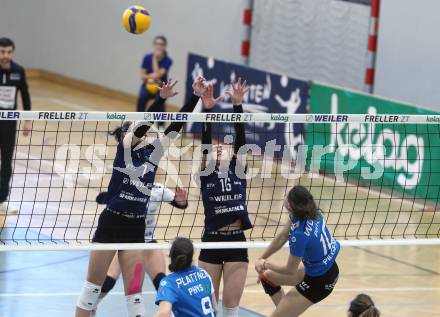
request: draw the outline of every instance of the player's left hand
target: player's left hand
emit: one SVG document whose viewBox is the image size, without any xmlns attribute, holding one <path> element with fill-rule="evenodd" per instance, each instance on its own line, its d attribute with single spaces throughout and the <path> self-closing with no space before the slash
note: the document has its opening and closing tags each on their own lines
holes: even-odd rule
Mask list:
<svg viewBox="0 0 440 317">
<path fill-rule="evenodd" d="M 177 187 L 175 193 L 175 197 L 174 199 L 176 203 L 182 206 L 183 206 L 187 205 L 188 201 L 188 192 L 184 189 L 180 187 Z"/>
<path fill-rule="evenodd" d="M 30 121 L 25 121 L 23 129 L 23 134 L 24 136 L 28 136 L 30 133 L 32 129 L 32 122 Z"/>
<path fill-rule="evenodd" d="M 240 77 L 237 82 L 231 82 L 231 90 L 227 91 L 226 94 L 231 98 L 233 105 L 241 105 L 244 97 L 249 91 L 249 85 L 248 87 L 247 82 L 245 79 L 242 83 L 242 81 Z"/>
<path fill-rule="evenodd" d="M 173 82 L 171 78 L 168 81 L 163 83 L 161 87 L 159 87 L 160 93 L 160 97 L 164 99 L 167 99 L 175 96 L 179 93 L 173 90 L 178 81 L 176 80 Z"/>
</svg>

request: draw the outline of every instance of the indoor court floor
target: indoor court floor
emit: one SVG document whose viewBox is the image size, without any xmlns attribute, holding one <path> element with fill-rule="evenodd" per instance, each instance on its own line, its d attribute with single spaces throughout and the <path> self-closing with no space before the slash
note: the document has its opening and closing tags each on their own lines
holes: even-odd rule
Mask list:
<svg viewBox="0 0 440 317">
<path fill-rule="evenodd" d="M 367 293 L 373 298 L 385 317 L 440 316 L 440 246 L 411 246 L 395 247 L 344 247 L 337 259 L 341 273 L 339 281 L 333 294 L 321 303 L 312 307 L 303 315 L 309 317 L 344 316 L 350 300 L 359 293 Z M 56 316 L 63 317 L 72 316 L 77 296 L 85 277 L 87 264 L 87 252 L 68 251 L 52 252 L 0 252 L 0 317 L 33 316 Z M 130 102 L 100 95 L 41 79 L 31 78 L 30 84 L 34 110 L 87 111 L 133 111 L 134 107 Z M 253 248 L 250 252 L 250 264 L 246 290 L 242 299 L 240 316 L 268 316 L 273 310 L 273 306 L 260 285 L 256 284 L 257 276 L 253 268 L 253 262 L 262 251 Z M 111 317 L 125 316 L 125 305 L 120 281 L 113 294 L 102 302 L 97 316 Z M 154 292 L 151 283 L 148 281 L 144 289 L 149 311 L 153 311 Z M 284 263 L 288 254 L 286 249 L 275 257 Z M 2 237 L 6 238 L 12 234 L 10 228 L 1 232 Z M 25 233 L 28 238 L 36 237 L 38 233 L 31 230 Z M 326 207 L 334 206 L 330 197 L 322 204 Z M 18 223 L 14 216 L 7 220 L 8 224 Z M 399 210 L 404 210 L 407 203 L 400 201 Z M 357 206 L 338 206 L 338 208 L 357 208 Z M 397 203 L 388 201 L 390 208 Z M 374 203 L 385 204 L 384 200 L 380 200 Z M 347 232 L 346 228 L 335 228 L 343 231 Z M 436 232 L 438 227 L 428 229 Z M 431 214 L 423 217 L 438 217 Z M 363 230 L 361 226 L 354 230 Z M 13 235 L 22 235 L 19 231 Z M 278 198 L 278 204 L 283 200 Z M 169 220 L 163 219 L 165 223 Z"/>
</svg>

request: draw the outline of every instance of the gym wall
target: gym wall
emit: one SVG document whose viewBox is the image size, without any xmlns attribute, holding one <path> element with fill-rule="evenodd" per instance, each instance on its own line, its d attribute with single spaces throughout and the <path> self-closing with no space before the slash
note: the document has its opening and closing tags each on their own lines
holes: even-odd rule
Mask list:
<svg viewBox="0 0 440 317">
<path fill-rule="evenodd" d="M 143 55 L 151 50 L 152 38 L 161 33 L 169 38 L 169 53 L 174 61 L 171 76 L 181 81 L 178 89 L 183 92 L 174 101 L 178 103 L 182 102 L 186 69 L 187 56 L 190 51 L 238 63 L 243 60 L 240 54 L 242 35 L 242 16 L 247 0 L 185 0 L 137 1 L 136 4 L 145 6 L 152 16 L 152 27 L 146 34 L 138 36 L 127 33 L 121 24 L 122 11 L 134 1 L 82 0 L 40 0 L 36 1 L 18 0 L 0 0 L 0 32 L 2 36 L 10 36 L 16 41 L 17 47 L 16 60 L 27 67 L 46 70 L 129 93 L 136 94 L 140 86 L 139 71 Z"/>
</svg>

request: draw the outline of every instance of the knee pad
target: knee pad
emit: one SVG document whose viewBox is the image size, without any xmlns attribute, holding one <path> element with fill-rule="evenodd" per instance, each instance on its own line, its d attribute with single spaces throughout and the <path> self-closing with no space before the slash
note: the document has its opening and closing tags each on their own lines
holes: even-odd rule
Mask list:
<svg viewBox="0 0 440 317">
<path fill-rule="evenodd" d="M 270 296 L 272 296 L 279 292 L 281 290 L 281 286 L 273 284 L 265 275 L 264 273 L 260 273 L 260 280 L 263 287 L 265 291 L 265 293 L 269 295 Z"/>
<path fill-rule="evenodd" d="M 116 281 L 115 279 L 110 276 L 107 275 L 101 289 L 102 294 L 103 293 L 107 293 L 111 291 L 115 285 Z"/>
<path fill-rule="evenodd" d="M 152 282 L 153 282 L 154 288 L 155 286 L 156 291 L 159 289 L 161 280 L 165 277 L 166 277 L 166 273 L 165 275 L 162 271 L 161 273 L 158 273 L 155 278 L 154 278 Z"/>
<path fill-rule="evenodd" d="M 145 307 L 141 293 L 140 293 L 135 294 L 126 296 L 127 307 L 128 311 L 128 317 L 145 317 L 146 315 L 146 311 Z"/>
<path fill-rule="evenodd" d="M 226 317 L 238 317 L 239 306 L 230 308 L 223 306 L 223 316 Z"/>
<path fill-rule="evenodd" d="M 77 307 L 87 311 L 90 311 L 96 308 L 99 296 L 101 292 L 101 286 L 86 281 L 84 284 L 77 302 Z"/>
</svg>

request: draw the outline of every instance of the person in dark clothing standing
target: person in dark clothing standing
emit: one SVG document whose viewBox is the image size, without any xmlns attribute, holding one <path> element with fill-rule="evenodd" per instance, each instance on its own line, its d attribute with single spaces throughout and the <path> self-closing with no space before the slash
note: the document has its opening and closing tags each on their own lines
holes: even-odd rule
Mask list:
<svg viewBox="0 0 440 317">
<path fill-rule="evenodd" d="M 0 111 L 12 111 L 17 109 L 17 92 L 20 91 L 24 110 L 31 110 L 31 102 L 24 68 L 16 63 L 12 61 L 13 56 L 15 49 L 15 44 L 11 39 L 5 38 L 0 38 Z M 5 120 L 0 123 L 0 153 L 1 157 L 0 174 L 0 214 L 16 214 L 18 210 L 8 203 L 9 190 L 12 173 L 12 161 L 15 145 L 17 126 L 17 121 Z M 26 121 L 23 127 L 24 135 L 28 135 L 31 129 L 31 121 Z"/>
</svg>

